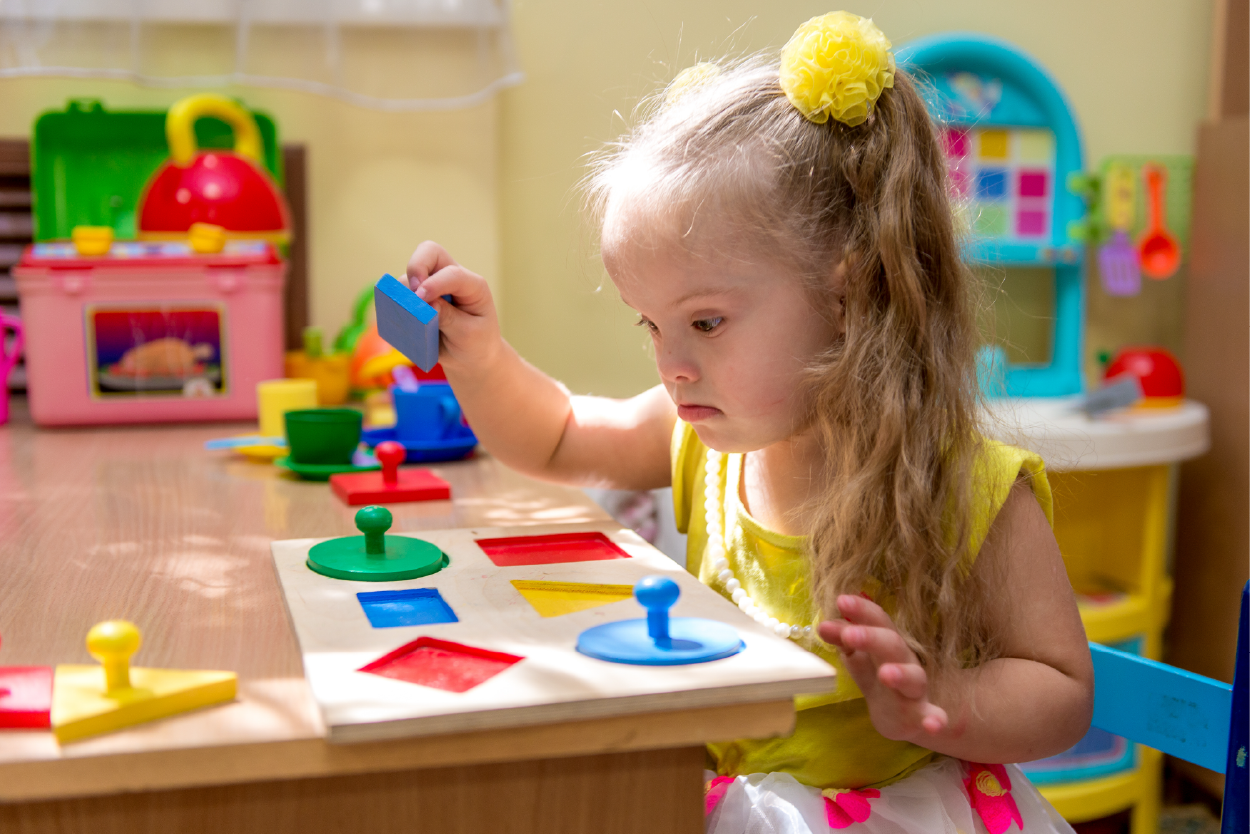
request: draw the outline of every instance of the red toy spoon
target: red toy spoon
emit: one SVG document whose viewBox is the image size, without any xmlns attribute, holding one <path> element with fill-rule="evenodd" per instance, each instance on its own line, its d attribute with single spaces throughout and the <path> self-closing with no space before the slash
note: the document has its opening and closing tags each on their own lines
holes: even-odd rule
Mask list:
<svg viewBox="0 0 1250 835">
<path fill-rule="evenodd" d="M 1179 268 L 1181 257 L 1180 248 L 1176 238 L 1164 227 L 1165 201 L 1164 197 L 1166 178 L 1165 170 L 1157 166 L 1145 166 L 1144 171 L 1148 193 L 1149 224 L 1139 242 L 1140 259 L 1142 272 L 1152 279 L 1161 280 L 1172 276 Z"/>
</svg>

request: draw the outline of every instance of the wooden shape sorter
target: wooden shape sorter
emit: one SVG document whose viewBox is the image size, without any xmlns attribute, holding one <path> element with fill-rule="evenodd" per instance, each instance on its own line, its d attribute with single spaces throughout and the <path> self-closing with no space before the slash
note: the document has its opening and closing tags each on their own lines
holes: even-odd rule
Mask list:
<svg viewBox="0 0 1250 835">
<path fill-rule="evenodd" d="M 449 556 L 449 565 L 436 574 L 409 581 L 367 582 L 335 579 L 308 569 L 307 554 L 319 539 L 276 541 L 270 547 L 301 652 L 306 676 L 332 742 L 348 742 L 504 728 L 648 712 L 750 703 L 832 690 L 835 672 L 829 664 L 746 617 L 735 605 L 701 583 L 632 532 L 611 524 L 433 530 L 399 534 L 427 541 Z M 577 637 L 590 627 L 647 615 L 628 592 L 642 577 L 659 574 L 672 579 L 681 589 L 672 615 L 716 620 L 735 630 L 745 644 L 741 653 L 695 665 L 642 667 L 604 661 L 577 652 Z M 458 620 L 374 628 L 357 593 L 408 592 L 433 588 Z M 558 559 L 499 565 L 486 551 L 501 539 L 534 556 L 552 543 L 589 542 L 614 557 L 563 562 Z M 560 584 L 585 589 L 626 587 L 621 598 L 547 617 L 526 591 L 561 589 Z"/>
</svg>

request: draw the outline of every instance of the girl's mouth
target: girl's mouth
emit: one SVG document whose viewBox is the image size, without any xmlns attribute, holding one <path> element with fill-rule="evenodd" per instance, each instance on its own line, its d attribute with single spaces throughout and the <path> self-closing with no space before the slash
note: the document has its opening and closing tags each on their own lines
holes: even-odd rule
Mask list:
<svg viewBox="0 0 1250 835">
<path fill-rule="evenodd" d="M 713 407 L 694 404 L 678 404 L 678 415 L 680 419 L 688 423 L 693 423 L 710 419 L 710 418 L 724 414 L 718 409 Z"/>
</svg>

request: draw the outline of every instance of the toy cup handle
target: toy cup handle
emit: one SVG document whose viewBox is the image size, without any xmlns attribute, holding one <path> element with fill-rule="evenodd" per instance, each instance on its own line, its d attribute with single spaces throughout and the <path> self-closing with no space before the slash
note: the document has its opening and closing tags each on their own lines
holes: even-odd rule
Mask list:
<svg viewBox="0 0 1250 835">
<path fill-rule="evenodd" d="M 255 121 L 249 113 L 232 100 L 224 96 L 213 94 L 197 94 L 180 100 L 169 109 L 166 120 L 166 134 L 172 160 L 176 165 L 184 167 L 193 162 L 197 149 L 194 125 L 199 118 L 211 116 L 218 118 L 230 125 L 234 134 L 234 152 L 251 160 L 259 166 L 263 166 L 261 136 Z"/>
<path fill-rule="evenodd" d="M 24 335 L 20 319 L 8 314 L 0 314 L 0 384 L 4 384 L 9 373 L 15 365 L 22 353 L 24 342 Z M 7 332 L 13 332 L 14 340 L 11 352 L 6 348 Z"/>
<path fill-rule="evenodd" d="M 443 432 L 444 436 L 448 433 L 452 432 L 456 426 L 460 422 L 461 414 L 461 408 L 455 398 L 449 397 L 440 398 L 440 408 L 443 425 Z"/>
</svg>

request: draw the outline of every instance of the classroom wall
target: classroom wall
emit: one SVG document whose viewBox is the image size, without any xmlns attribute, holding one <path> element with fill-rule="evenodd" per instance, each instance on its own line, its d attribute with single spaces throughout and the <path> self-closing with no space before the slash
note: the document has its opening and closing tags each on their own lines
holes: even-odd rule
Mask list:
<svg viewBox="0 0 1250 835">
<path fill-rule="evenodd" d="M 632 326 L 634 319 L 617 298 L 596 257 L 593 232 L 579 218 L 576 184 L 582 175 L 584 155 L 619 135 L 639 98 L 703 56 L 781 46 L 800 22 L 838 7 L 822 1 L 638 0 L 628 3 L 515 0 L 514 17 L 519 53 L 528 81 L 501 96 L 500 147 L 501 262 L 506 336 L 524 356 L 577 390 L 624 397 L 658 382 L 643 333 Z M 1211 6 L 1208 0 L 997 2 L 993 0 L 877 0 L 847 3 L 848 10 L 873 18 L 897 46 L 914 37 L 952 29 L 981 31 L 1010 40 L 1038 58 L 1066 89 L 1085 137 L 1088 166 L 1111 153 L 1191 154 L 1206 101 Z M 1136 299 L 1108 300 L 1092 282 L 1089 352 L 1130 342 L 1162 342 L 1180 351 L 1184 279 L 1150 283 Z M 1031 292 L 1027 277 L 999 276 L 997 280 L 1024 285 L 1000 313 L 1016 342 L 1035 342 L 1047 329 L 1036 325 L 1048 294 Z M 1024 345 L 1035 354 L 1046 346 Z"/>
</svg>

